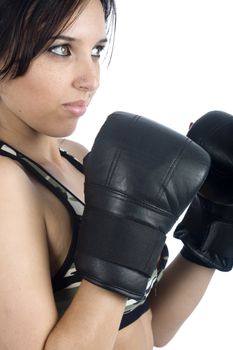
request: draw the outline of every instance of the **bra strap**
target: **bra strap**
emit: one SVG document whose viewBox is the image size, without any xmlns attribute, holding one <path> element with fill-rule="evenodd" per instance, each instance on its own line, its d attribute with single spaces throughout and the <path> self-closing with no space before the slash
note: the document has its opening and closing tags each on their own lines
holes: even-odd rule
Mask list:
<svg viewBox="0 0 233 350">
<path fill-rule="evenodd" d="M 11 158 L 17 161 L 21 164 L 30 172 L 41 182 L 55 194 L 62 202 L 67 208 L 71 214 L 77 215 L 81 217 L 83 213 L 84 209 L 84 204 L 71 192 L 55 178 L 50 174 L 42 167 L 34 161 L 4 142 L 0 141 L 0 154 Z M 72 156 L 67 157 L 68 153 L 63 150 L 62 152 L 68 160 L 71 160 Z M 77 162 L 76 167 L 79 171 L 78 166 L 81 172 L 82 167 L 80 163 Z"/>
</svg>

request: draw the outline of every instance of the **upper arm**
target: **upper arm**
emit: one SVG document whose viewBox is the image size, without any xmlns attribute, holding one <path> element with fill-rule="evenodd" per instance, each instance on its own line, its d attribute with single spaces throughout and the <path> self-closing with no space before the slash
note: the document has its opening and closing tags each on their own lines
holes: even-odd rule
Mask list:
<svg viewBox="0 0 233 350">
<path fill-rule="evenodd" d="M 0 197 L 0 245 L 1 249 L 0 258 L 0 325 L 0 348 L 15 349 L 42 349 L 47 336 L 56 322 L 57 314 L 52 292 L 49 265 L 46 232 L 45 225 L 37 197 L 35 193 L 35 189 L 26 174 L 17 164 L 8 158 L 0 157 L 0 182 L 1 186 Z"/>
</svg>

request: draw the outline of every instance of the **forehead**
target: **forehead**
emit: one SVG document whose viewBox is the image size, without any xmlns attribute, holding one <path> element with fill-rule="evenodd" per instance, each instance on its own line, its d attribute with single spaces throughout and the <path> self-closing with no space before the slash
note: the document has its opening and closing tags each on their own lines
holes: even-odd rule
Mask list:
<svg viewBox="0 0 233 350">
<path fill-rule="evenodd" d="M 75 13 L 74 15 L 68 23 L 67 27 L 62 33 L 62 34 L 71 36 L 80 40 L 88 38 L 92 39 L 97 38 L 99 41 L 99 36 L 101 36 L 101 40 L 106 34 L 106 29 L 104 11 L 100 0 L 90 0 L 80 14 Z"/>
</svg>

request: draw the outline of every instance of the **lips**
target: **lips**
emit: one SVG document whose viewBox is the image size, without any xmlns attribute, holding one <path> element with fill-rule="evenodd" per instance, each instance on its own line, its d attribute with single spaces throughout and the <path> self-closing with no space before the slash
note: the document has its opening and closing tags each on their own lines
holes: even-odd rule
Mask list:
<svg viewBox="0 0 233 350">
<path fill-rule="evenodd" d="M 84 100 L 80 100 L 80 101 L 71 102 L 63 104 L 64 109 L 72 114 L 77 117 L 81 116 L 86 113 L 87 106 L 86 102 Z"/>
</svg>

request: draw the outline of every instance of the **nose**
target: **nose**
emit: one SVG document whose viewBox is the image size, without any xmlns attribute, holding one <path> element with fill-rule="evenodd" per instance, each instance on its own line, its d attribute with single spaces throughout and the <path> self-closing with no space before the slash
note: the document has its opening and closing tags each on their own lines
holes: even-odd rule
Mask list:
<svg viewBox="0 0 233 350">
<path fill-rule="evenodd" d="M 76 89 L 84 91 L 91 93 L 93 93 L 98 89 L 99 85 L 99 65 L 98 61 L 97 61 L 91 57 L 89 58 L 84 58 L 77 60 L 77 64 L 75 70 L 75 77 L 73 81 L 73 85 Z"/>
</svg>

